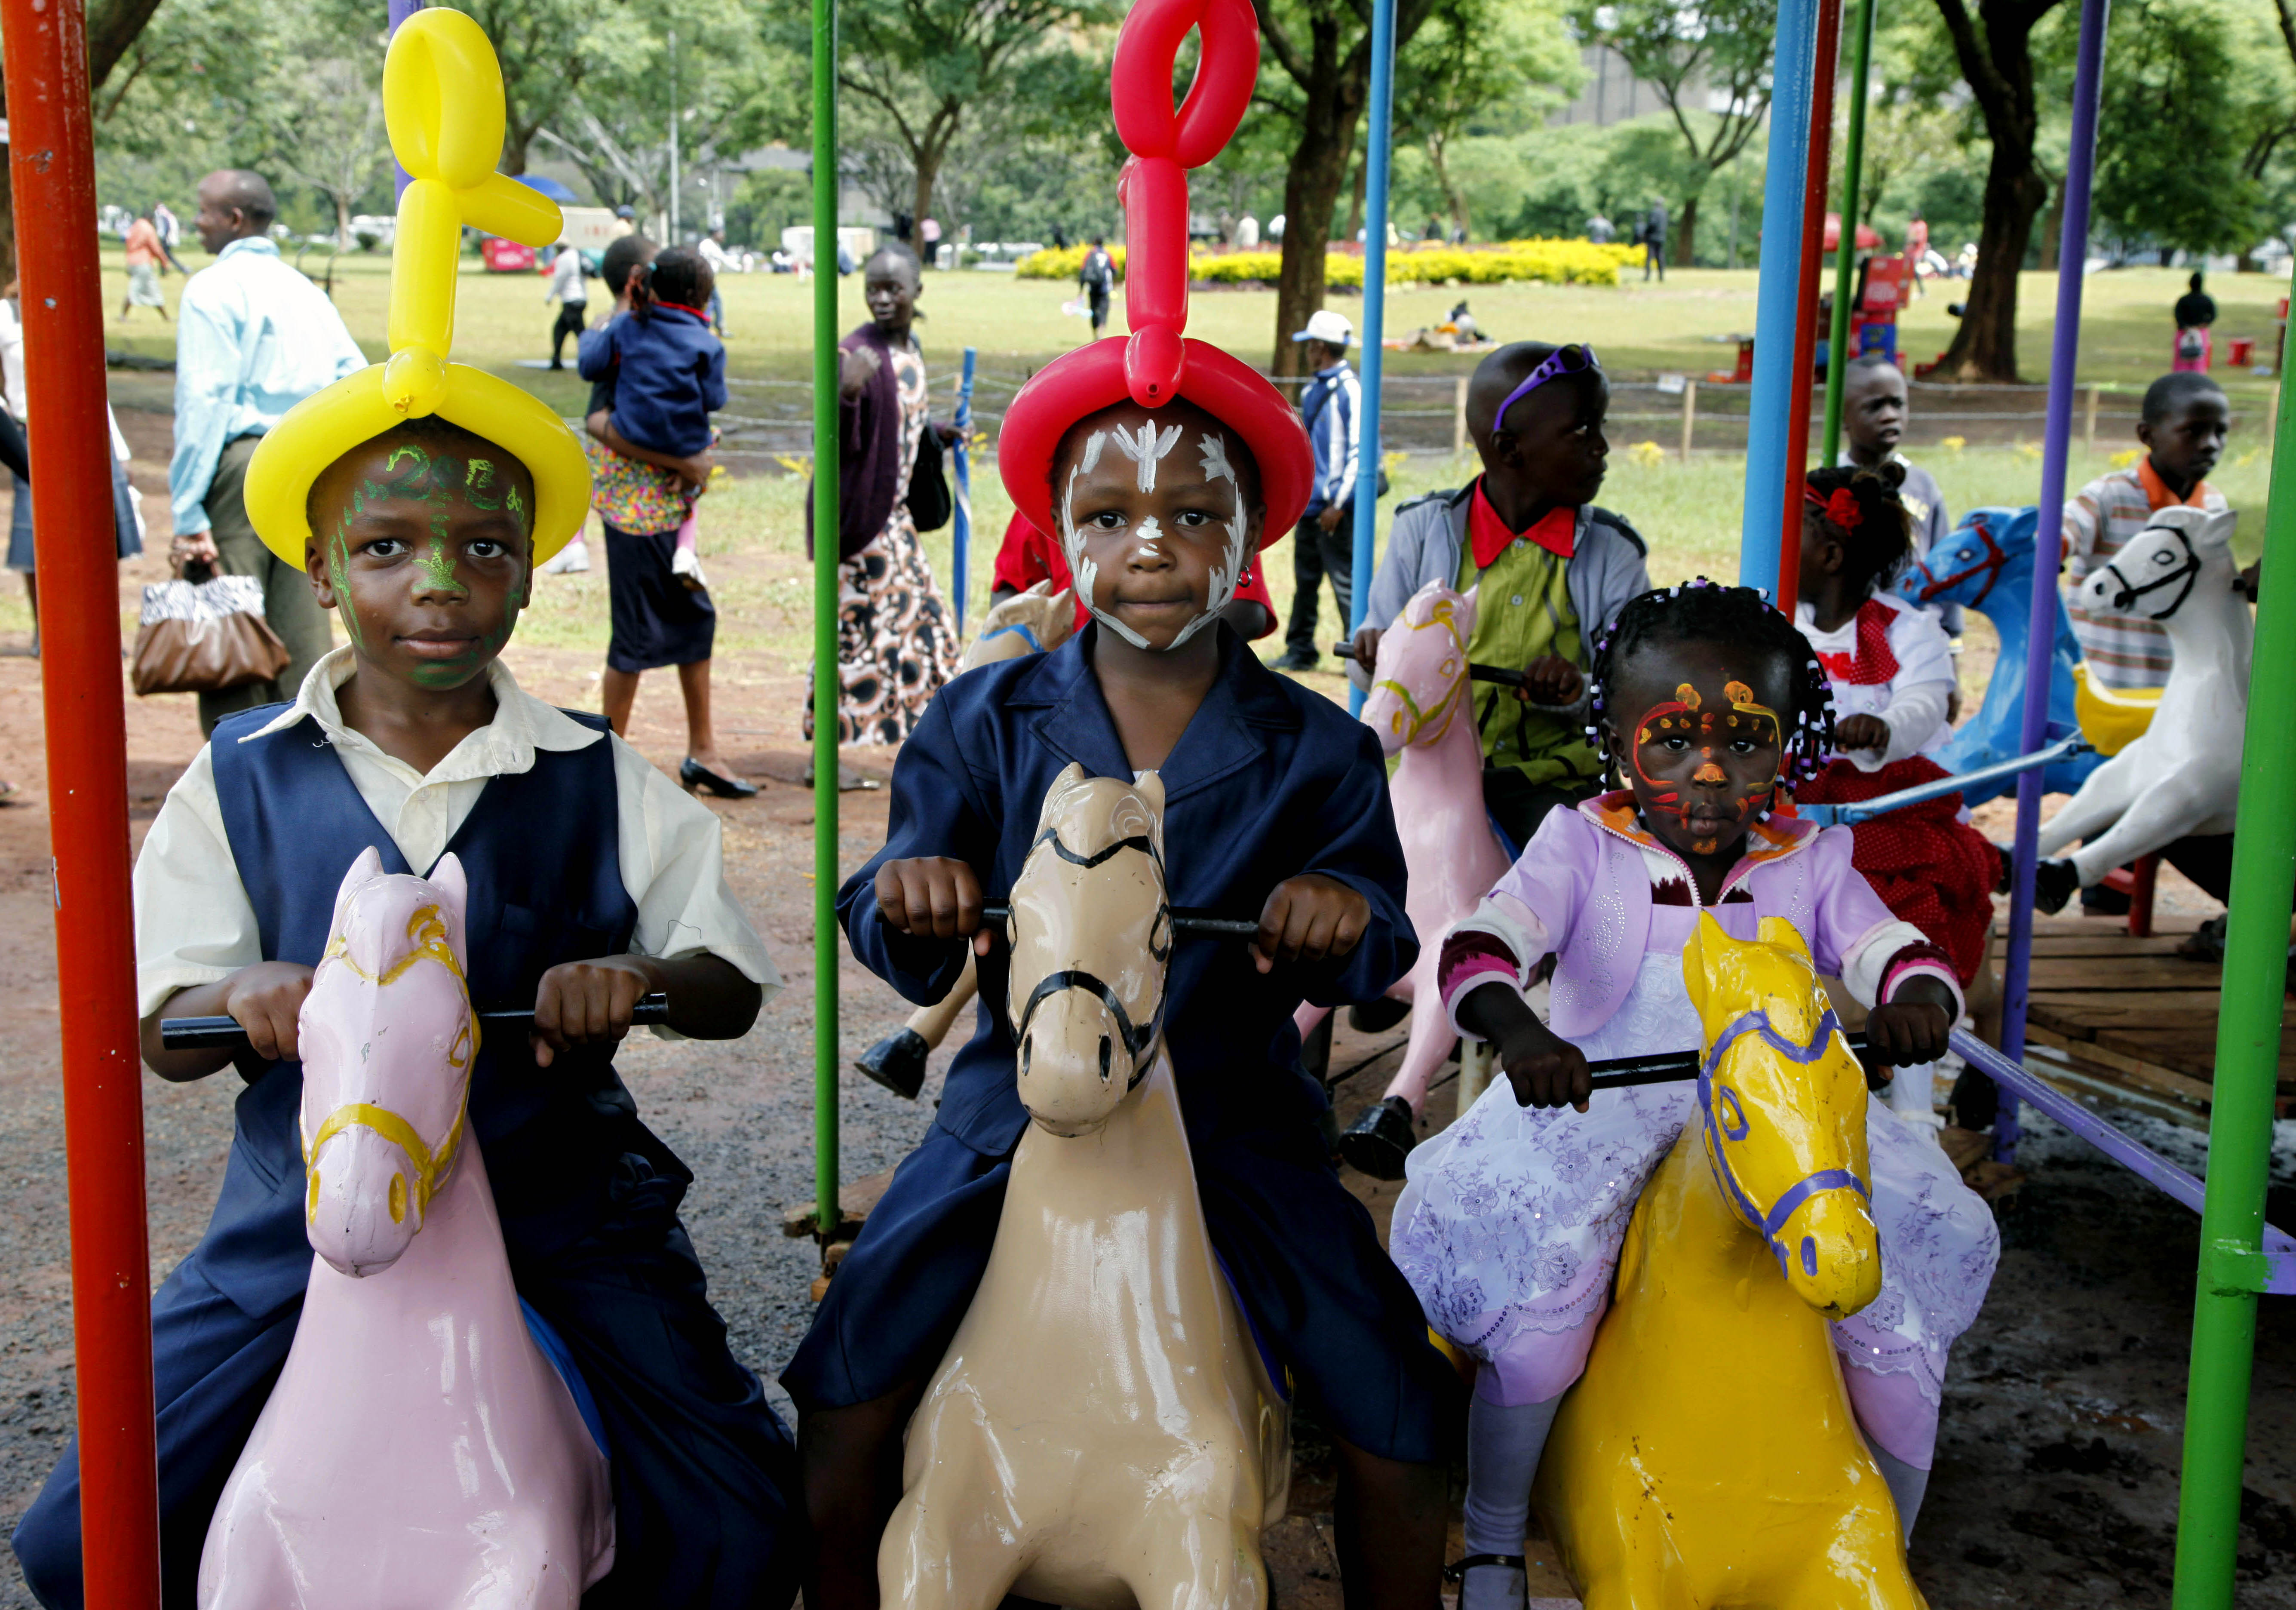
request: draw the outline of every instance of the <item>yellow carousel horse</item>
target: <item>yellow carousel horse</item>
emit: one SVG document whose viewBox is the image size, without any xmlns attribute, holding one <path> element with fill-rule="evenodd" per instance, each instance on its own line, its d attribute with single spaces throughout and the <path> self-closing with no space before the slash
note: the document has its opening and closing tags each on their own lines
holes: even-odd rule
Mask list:
<svg viewBox="0 0 2296 1610">
<path fill-rule="evenodd" d="M 1763 918 L 1757 941 L 1734 941 L 1708 916 L 1684 953 L 1685 979 L 1707 1041 L 1698 1085 L 1702 1120 L 1689 1126 L 1643 1192 L 1623 1246 L 1613 1302 L 1546 1448 L 1533 1498 L 1589 1610 L 1923 1610 L 1907 1567 L 1896 1506 L 1853 1418 L 1827 1324 L 1864 1309 L 1882 1290 L 1881 1252 L 1869 1203 L 1866 1077 L 1841 1033 L 1800 935 L 1783 918 Z"/>
</svg>

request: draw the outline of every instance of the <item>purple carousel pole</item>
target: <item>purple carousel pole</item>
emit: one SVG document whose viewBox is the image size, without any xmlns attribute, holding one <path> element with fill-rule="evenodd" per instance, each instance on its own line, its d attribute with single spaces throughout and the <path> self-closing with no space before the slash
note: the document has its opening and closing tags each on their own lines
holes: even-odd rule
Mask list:
<svg viewBox="0 0 2296 1610">
<path fill-rule="evenodd" d="M 2065 495 L 2103 52 L 2110 0 L 2082 0 L 2061 243 L 2056 309 L 2050 367 L 2039 515 L 2044 534 L 2061 526 Z M 2021 1066 L 2025 1044 L 2043 771 L 2036 769 L 2020 777 L 2012 880 L 2009 943 L 2005 972 L 2001 1049 L 2007 1061 Z M 2042 546 L 2032 587 L 2027 677 L 2021 749 L 2030 754 L 2046 742 L 2062 542 Z M 1995 1152 L 2004 1162 L 2013 1161 L 2019 1133 L 2015 1097 L 2003 1088 L 1995 1129 Z"/>
</svg>

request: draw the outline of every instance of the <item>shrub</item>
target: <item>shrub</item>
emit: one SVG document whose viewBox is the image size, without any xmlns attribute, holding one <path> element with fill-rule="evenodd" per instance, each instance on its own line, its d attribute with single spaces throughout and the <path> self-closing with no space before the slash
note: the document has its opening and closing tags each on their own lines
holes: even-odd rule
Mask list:
<svg viewBox="0 0 2296 1610">
<path fill-rule="evenodd" d="M 1017 277 L 1074 281 L 1090 248 L 1089 242 L 1064 249 L 1043 249 L 1020 260 L 1016 267 Z M 1124 245 L 1117 244 L 1108 248 L 1118 280 L 1123 277 L 1126 252 Z"/>
<path fill-rule="evenodd" d="M 1390 284 L 1456 282 L 1471 284 L 1533 282 L 1563 284 L 1614 284 L 1640 249 L 1622 244 L 1598 245 L 1583 240 L 1525 240 L 1488 247 L 1456 247 L 1440 244 L 1391 250 L 1387 256 L 1387 278 Z M 1225 284 L 1275 284 L 1280 276 L 1281 252 L 1269 250 L 1221 253 L 1197 251 L 1192 257 L 1192 278 L 1198 283 Z M 1074 280 L 1087 247 L 1042 251 L 1022 260 L 1017 270 L 1021 277 Z M 1326 256 L 1326 283 L 1333 287 L 1361 288 L 1364 259 L 1357 254 L 1334 251 Z M 1123 266 L 1123 248 L 1111 248 L 1120 277 Z"/>
</svg>

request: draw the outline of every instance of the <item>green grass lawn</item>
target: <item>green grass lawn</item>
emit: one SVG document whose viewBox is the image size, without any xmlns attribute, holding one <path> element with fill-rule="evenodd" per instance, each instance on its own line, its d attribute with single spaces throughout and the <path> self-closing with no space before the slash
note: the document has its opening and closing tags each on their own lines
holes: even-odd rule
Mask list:
<svg viewBox="0 0 2296 1610">
<path fill-rule="evenodd" d="M 1726 363 L 1729 349 L 1707 340 L 1751 324 L 1755 279 L 1752 272 L 1677 271 L 1662 288 L 1633 279 L 1617 290 L 1529 284 L 1468 292 L 1479 318 L 1499 337 L 1586 338 L 1620 372 L 1702 371 Z M 802 559 L 802 479 L 769 473 L 722 481 L 702 505 L 703 551 L 738 561 L 720 567 L 721 653 L 762 653 L 771 670 L 801 670 L 809 655 L 810 587 Z M 1652 581 L 1734 576 L 1742 508 L 1743 456 L 1704 452 L 1687 464 L 1636 444 L 1647 432 L 1671 445 L 1671 429 L 1635 423 L 1614 428 L 1611 473 L 1601 501 L 1629 517 L 1650 542 Z M 1086 326 L 1058 310 L 1068 286 L 987 274 L 928 275 L 922 334 L 939 392 L 963 346 L 979 348 L 983 373 L 1016 381 L 1077 342 Z M 734 412 L 801 414 L 810 328 L 810 285 L 760 274 L 726 282 L 731 374 L 761 384 L 736 391 Z M 486 275 L 469 263 L 463 276 L 456 357 L 499 371 L 572 415 L 586 393 L 578 381 L 521 366 L 519 359 L 542 356 L 554 310 L 544 305 L 542 276 Z M 2178 272 L 2130 269 L 2089 278 L 2081 380 L 2137 389 L 2166 366 L 2169 306 L 2184 284 Z M 1979 504 L 2022 505 L 2037 500 L 2040 470 L 2038 424 L 2021 446 L 1919 448 L 1956 513 Z M 2257 550 L 2270 465 L 2260 439 L 2264 382 L 2231 370 L 2236 431 L 2217 483 L 2248 516 L 2239 542 L 2245 557 Z M 606 633 L 604 587 L 598 578 L 551 583 L 520 629 L 528 640 L 603 648 Z M 1275 296 L 1267 291 L 1224 291 L 1196 295 L 1191 332 L 1259 361 L 1269 353 Z M 379 256 L 341 259 L 333 290 L 351 329 L 372 355 L 382 355 L 389 259 Z M 2210 286 L 2220 306 L 2219 355 L 2232 334 L 2254 334 L 2268 354 L 2274 308 L 2284 284 L 2259 275 L 2226 275 Z M 991 464 L 976 466 L 969 620 L 983 610 L 994 545 L 1012 511 Z M 2022 287 L 2021 346 L 2030 378 L 2041 378 L 2054 306 L 2054 277 L 2029 274 Z M 1401 499 L 1464 481 L 1472 464 L 1423 455 L 1397 464 L 1381 527 Z M 1940 287 L 1907 314 L 1902 341 L 1909 355 L 1940 351 L 1951 336 L 1944 305 L 1961 289 Z M 1420 288 L 1390 295 L 1390 328 L 1404 331 L 1442 316 L 1461 292 Z M 142 308 L 126 324 L 106 323 L 112 349 L 171 356 L 174 334 Z M 2076 448 L 2068 483 L 2078 488 L 2131 444 L 2102 439 L 2094 455 Z M 1473 360 L 1437 354 L 1390 354 L 1398 373 L 1464 373 Z M 119 374 L 114 390 L 164 407 L 165 377 Z M 1272 549 L 1269 579 L 1282 611 L 1292 594 L 1288 547 Z M 0 590 L 0 631 L 28 627 L 20 594 Z M 857 278 L 840 284 L 841 322 L 849 327 L 863 318 Z M 947 530 L 926 543 L 945 587 L 952 571 Z M 115 311 L 126 280 L 115 251 L 106 258 L 106 288 Z M 1341 629 L 1327 591 L 1317 640 L 1328 644 Z M 164 280 L 172 304 L 184 281 Z"/>
</svg>

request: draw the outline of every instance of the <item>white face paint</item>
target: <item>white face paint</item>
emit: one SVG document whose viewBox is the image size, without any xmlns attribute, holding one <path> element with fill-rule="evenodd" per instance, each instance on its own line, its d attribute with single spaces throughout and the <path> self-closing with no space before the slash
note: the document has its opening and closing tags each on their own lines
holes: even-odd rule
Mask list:
<svg viewBox="0 0 2296 1610">
<path fill-rule="evenodd" d="M 1111 440 L 1137 468 L 1136 488 L 1144 493 L 1154 491 L 1158 464 L 1177 446 L 1183 427 L 1175 424 L 1159 431 L 1152 420 L 1132 431 L 1095 431 L 1086 440 L 1078 464 L 1072 469 L 1060 505 L 1061 538 L 1079 597 L 1100 624 L 1137 648 L 1152 647 L 1140 634 L 1101 610 L 1095 601 L 1099 566 L 1087 554 L 1073 511 L 1078 479 L 1095 467 Z M 1207 605 L 1181 629 L 1168 647 L 1177 648 L 1212 623 L 1234 598 L 1248 558 L 1249 528 L 1239 477 L 1231 463 L 1225 434 L 1208 430 L 1200 436 L 1200 463 L 1206 480 L 1229 482 L 1234 509 L 1226 525 L 1228 540 L 1224 563 L 1212 567 Z M 1142 521 L 1136 538 L 1152 549 L 1166 535 L 1154 515 Z"/>
</svg>

